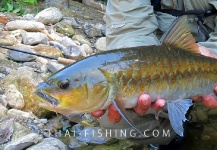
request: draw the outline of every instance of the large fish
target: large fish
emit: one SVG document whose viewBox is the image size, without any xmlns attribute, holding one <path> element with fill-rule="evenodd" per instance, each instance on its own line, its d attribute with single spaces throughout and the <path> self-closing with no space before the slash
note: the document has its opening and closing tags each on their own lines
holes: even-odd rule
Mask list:
<svg viewBox="0 0 217 150">
<path fill-rule="evenodd" d="M 45 100 L 41 105 L 50 110 L 61 113 L 89 113 L 101 109 L 105 109 L 113 102 L 120 112 L 129 124 L 136 128 L 128 116 L 125 116 L 125 108 L 133 108 L 137 103 L 138 97 L 143 93 L 149 94 L 153 102 L 160 98 L 167 100 L 167 106 L 169 119 L 174 130 L 177 134 L 183 136 L 183 130 L 182 123 L 186 120 L 185 115 L 187 111 L 192 104 L 190 97 L 202 95 L 211 95 L 215 96 L 213 89 L 214 85 L 217 81 L 217 75 L 216 59 L 211 58 L 200 55 L 197 44 L 189 31 L 186 17 L 181 17 L 172 26 L 170 30 L 162 38 L 162 44 L 157 46 L 147 46 L 114 50 L 108 51 L 91 56 L 75 63 L 68 67 L 61 70 L 50 77 L 43 83 L 39 84 L 36 94 Z"/>
</svg>

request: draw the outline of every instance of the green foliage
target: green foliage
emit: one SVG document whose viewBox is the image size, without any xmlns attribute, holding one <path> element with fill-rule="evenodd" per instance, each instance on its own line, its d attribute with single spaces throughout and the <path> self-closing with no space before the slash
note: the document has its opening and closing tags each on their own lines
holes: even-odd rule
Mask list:
<svg viewBox="0 0 217 150">
<path fill-rule="evenodd" d="M 23 8 L 25 8 L 29 5 L 33 5 L 37 4 L 37 0 L 2 0 L 2 2 L 0 2 L 0 12 L 8 12 L 17 13 L 22 15 L 27 13 L 25 9 Z"/>
</svg>

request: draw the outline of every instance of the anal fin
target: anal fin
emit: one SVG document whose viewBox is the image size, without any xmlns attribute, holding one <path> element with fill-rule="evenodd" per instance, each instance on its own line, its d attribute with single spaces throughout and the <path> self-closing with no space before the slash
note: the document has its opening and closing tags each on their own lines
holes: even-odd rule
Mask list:
<svg viewBox="0 0 217 150">
<path fill-rule="evenodd" d="M 128 116 L 126 109 L 123 107 L 123 104 L 120 98 L 118 97 L 117 97 L 111 101 L 113 102 L 113 103 L 116 108 L 125 121 L 139 133 L 142 137 L 144 136 L 142 132 L 138 129 L 133 121 L 129 116 L 128 118 L 129 114 Z"/>
<path fill-rule="evenodd" d="M 178 135 L 183 136 L 184 129 L 183 128 L 183 122 L 185 122 L 187 120 L 185 116 L 185 115 L 187 112 L 190 106 L 194 105 L 193 104 L 191 99 L 185 99 L 183 100 L 177 100 L 170 102 L 167 103 L 168 113 L 170 122 L 174 130 Z"/>
</svg>

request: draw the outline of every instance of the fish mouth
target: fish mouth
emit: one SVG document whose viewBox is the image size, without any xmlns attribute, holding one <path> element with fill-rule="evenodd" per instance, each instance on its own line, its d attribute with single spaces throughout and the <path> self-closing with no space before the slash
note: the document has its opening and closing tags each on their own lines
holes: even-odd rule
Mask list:
<svg viewBox="0 0 217 150">
<path fill-rule="evenodd" d="M 47 94 L 40 90 L 36 90 L 38 91 L 35 91 L 35 94 L 46 101 L 53 105 L 57 105 L 55 106 L 59 105 L 59 101 L 55 98 Z"/>
</svg>

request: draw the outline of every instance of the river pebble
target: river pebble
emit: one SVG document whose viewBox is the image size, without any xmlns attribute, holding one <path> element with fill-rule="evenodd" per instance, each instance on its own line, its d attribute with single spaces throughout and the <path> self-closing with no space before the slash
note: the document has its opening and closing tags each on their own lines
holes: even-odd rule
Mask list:
<svg viewBox="0 0 217 150">
<path fill-rule="evenodd" d="M 6 99 L 7 101 L 9 106 L 13 108 L 20 109 L 22 109 L 25 105 L 23 97 L 23 95 L 19 92 L 14 84 L 11 84 L 6 88 L 5 93 Z"/>
<path fill-rule="evenodd" d="M 11 31 L 12 30 L 22 29 L 28 31 L 33 32 L 37 32 L 41 30 L 44 30 L 45 29 L 45 25 L 40 22 L 31 21 L 23 20 L 14 20 L 16 21 L 11 21 L 6 24 L 5 28 L 6 28 Z"/>
<path fill-rule="evenodd" d="M 61 64 L 56 61 L 52 61 L 54 60 L 50 61 L 49 61 L 47 65 L 48 70 L 52 72 L 53 73 L 65 67 L 65 65 Z"/>
<path fill-rule="evenodd" d="M 35 17 L 36 20 L 43 23 L 44 24 L 48 25 L 49 24 L 54 24 L 58 22 L 63 18 L 63 14 L 62 13 L 59 9 L 54 7 L 50 7 L 50 8 L 45 9 L 38 13 Z"/>
<path fill-rule="evenodd" d="M 23 34 L 22 39 L 22 43 L 28 45 L 32 45 L 43 44 L 47 44 L 48 42 L 48 38 L 44 33 L 34 32 L 30 32 Z"/>
<path fill-rule="evenodd" d="M 100 38 L 99 38 L 96 42 L 95 46 L 97 50 L 101 51 L 105 51 L 106 49 L 106 37 L 102 37 Z"/>
<path fill-rule="evenodd" d="M 67 148 L 67 147 L 64 143 L 59 140 L 60 139 L 49 137 L 51 138 L 46 138 L 41 141 L 41 142 L 36 145 L 30 147 L 25 150 L 43 150 L 41 149 L 48 150 L 66 150 Z"/>
<path fill-rule="evenodd" d="M 42 140 L 42 137 L 35 133 L 31 133 L 23 137 L 20 137 L 22 138 L 15 140 L 17 141 L 13 141 L 9 143 L 5 146 L 4 150 L 22 150 L 28 148 L 28 147 L 37 143 Z"/>
<path fill-rule="evenodd" d="M 26 112 L 19 110 L 15 109 L 11 109 L 6 113 L 10 116 L 12 116 L 24 118 L 29 118 L 34 119 L 37 118 L 35 119 L 39 118 L 37 117 L 31 112 Z"/>
</svg>

